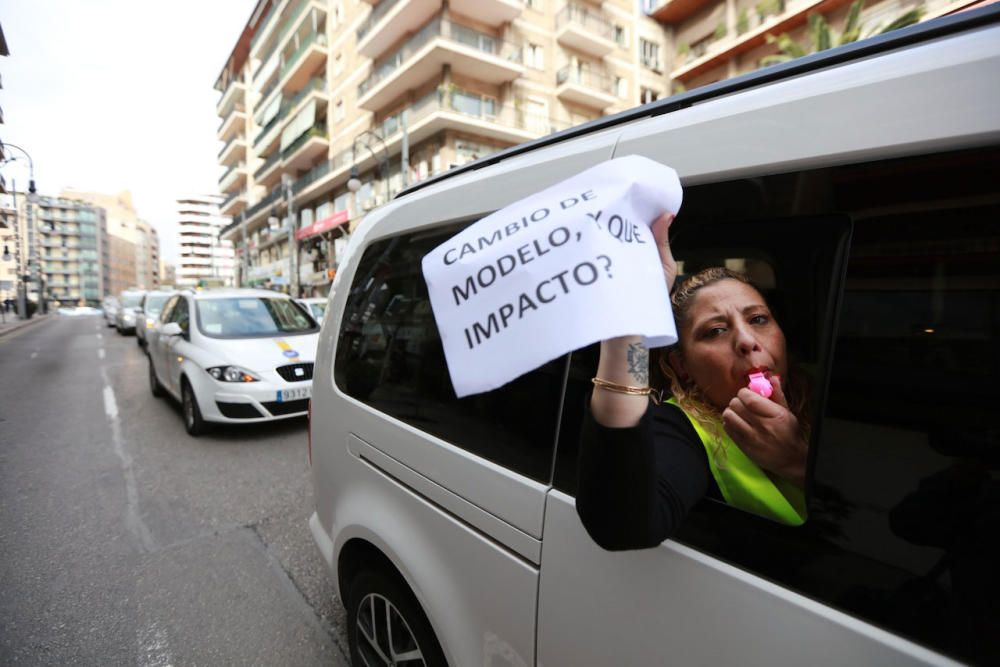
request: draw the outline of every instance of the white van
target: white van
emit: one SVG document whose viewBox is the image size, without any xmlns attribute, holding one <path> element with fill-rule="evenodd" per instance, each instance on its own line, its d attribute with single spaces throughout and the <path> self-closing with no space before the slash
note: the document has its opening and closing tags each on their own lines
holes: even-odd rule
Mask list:
<svg viewBox="0 0 1000 667">
<path fill-rule="evenodd" d="M 310 449 L 316 508 L 309 524 L 347 610 L 353 664 L 500 665 L 889 665 L 995 663 L 1000 657 L 1000 481 L 1000 444 L 995 420 L 1000 354 L 1000 5 L 993 5 L 709 86 L 500 153 L 421 184 L 370 215 L 355 233 L 336 279 L 318 351 L 311 410 Z M 651 549 L 611 552 L 594 544 L 574 509 L 578 437 L 596 360 L 596 345 L 564 356 L 490 393 L 455 399 L 421 272 L 421 257 L 472 221 L 607 159 L 632 153 L 675 167 L 686 191 L 672 246 L 684 272 L 721 263 L 747 271 L 765 292 L 783 325 L 793 358 L 812 378 L 814 412 L 807 485 L 808 519 L 802 527 L 783 526 L 709 499 L 697 505 L 676 536 Z"/>
</svg>

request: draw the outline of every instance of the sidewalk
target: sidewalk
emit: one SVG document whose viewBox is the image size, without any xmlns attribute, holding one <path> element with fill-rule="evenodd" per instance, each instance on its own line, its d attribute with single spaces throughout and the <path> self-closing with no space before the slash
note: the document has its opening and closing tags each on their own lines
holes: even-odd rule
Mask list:
<svg viewBox="0 0 1000 667">
<path fill-rule="evenodd" d="M 26 327 L 30 327 L 54 317 L 52 313 L 43 315 L 37 314 L 32 318 L 25 320 L 20 320 L 15 313 L 4 313 L 5 322 L 0 322 L 0 339 L 8 334 Z"/>
</svg>

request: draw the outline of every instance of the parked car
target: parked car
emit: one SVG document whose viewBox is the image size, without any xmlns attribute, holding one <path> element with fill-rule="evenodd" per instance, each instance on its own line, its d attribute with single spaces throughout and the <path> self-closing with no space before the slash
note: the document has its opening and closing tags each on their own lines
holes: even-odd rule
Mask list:
<svg viewBox="0 0 1000 667">
<path fill-rule="evenodd" d="M 427 665 L 515 664 L 520 665 L 916 665 L 995 662 L 1000 651 L 997 632 L 997 435 L 994 413 L 999 288 L 1000 87 L 990 83 L 1000 71 L 1000 6 L 994 4 L 696 89 L 490 156 L 420 183 L 369 215 L 354 233 L 337 275 L 318 351 L 310 420 L 310 456 L 316 508 L 309 525 L 345 608 L 352 664 L 386 664 L 387 645 Z M 605 160 L 633 153 L 675 167 L 685 188 L 683 207 L 671 230 L 681 273 L 721 264 L 748 272 L 769 299 L 800 366 L 814 379 L 805 525 L 782 525 L 709 498 L 694 506 L 677 535 L 648 550 L 607 552 L 588 535 L 575 508 L 578 441 L 597 360 L 596 346 L 574 351 L 492 392 L 455 399 L 421 269 L 421 257 L 482 217 Z"/>
<path fill-rule="evenodd" d="M 102 308 L 105 320 L 108 327 L 115 327 L 117 320 L 117 313 L 120 307 L 118 299 L 114 296 L 106 296 L 102 302 Z"/>
<path fill-rule="evenodd" d="M 137 310 L 136 332 L 137 344 L 141 347 L 146 347 L 146 333 L 148 329 L 152 329 L 156 324 L 163 307 L 174 291 L 155 290 L 145 293 Z"/>
<path fill-rule="evenodd" d="M 119 307 L 116 312 L 115 323 L 116 328 L 119 334 L 124 335 L 135 333 L 140 314 L 142 300 L 145 294 L 145 290 L 129 290 L 121 293 L 119 297 Z"/>
<path fill-rule="evenodd" d="M 185 428 L 192 436 L 204 433 L 207 422 L 246 423 L 283 419 L 305 415 L 310 397 L 319 325 L 287 296 L 266 290 L 248 289 L 209 289 L 201 291 L 186 290 L 171 295 L 161 313 L 158 325 L 146 331 L 150 387 L 154 396 L 170 395 L 181 402 Z"/>
<path fill-rule="evenodd" d="M 306 309 L 316 321 L 321 323 L 324 317 L 328 301 L 328 299 L 324 298 L 313 297 L 311 298 L 306 298 L 296 299 L 296 301 Z"/>
</svg>

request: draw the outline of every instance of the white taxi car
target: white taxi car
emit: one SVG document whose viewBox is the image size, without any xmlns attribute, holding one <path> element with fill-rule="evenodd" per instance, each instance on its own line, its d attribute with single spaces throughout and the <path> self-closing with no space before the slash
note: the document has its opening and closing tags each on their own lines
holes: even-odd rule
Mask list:
<svg viewBox="0 0 1000 667">
<path fill-rule="evenodd" d="M 202 291 L 184 291 L 174 294 L 163 308 L 158 326 L 148 330 L 149 382 L 153 395 L 158 397 L 168 393 L 181 402 L 185 427 L 190 435 L 199 435 L 205 431 L 207 422 L 239 423 L 268 421 L 306 415 L 310 396 L 319 325 L 287 296 L 266 290 L 248 289 L 215 289 Z"/>
</svg>

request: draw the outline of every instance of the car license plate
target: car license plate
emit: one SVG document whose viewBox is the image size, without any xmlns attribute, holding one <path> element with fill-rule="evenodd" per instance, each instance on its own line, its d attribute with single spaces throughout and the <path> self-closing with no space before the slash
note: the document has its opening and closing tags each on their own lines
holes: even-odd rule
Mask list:
<svg viewBox="0 0 1000 667">
<path fill-rule="evenodd" d="M 301 387 L 297 388 L 280 390 L 277 393 L 277 402 L 284 402 L 302 399 L 306 399 L 311 397 L 311 387 Z"/>
</svg>

